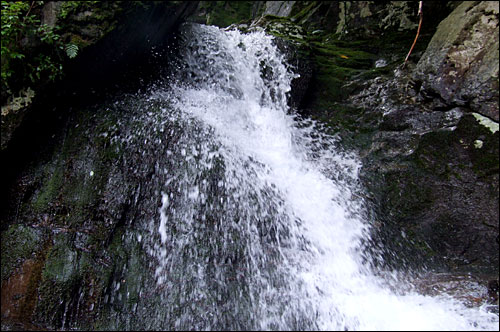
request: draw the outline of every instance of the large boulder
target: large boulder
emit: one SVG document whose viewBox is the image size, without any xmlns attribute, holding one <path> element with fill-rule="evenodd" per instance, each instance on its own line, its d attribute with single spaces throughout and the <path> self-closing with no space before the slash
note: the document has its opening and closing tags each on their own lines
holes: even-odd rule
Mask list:
<svg viewBox="0 0 500 332">
<path fill-rule="evenodd" d="M 453 11 L 451 15 L 441 22 L 437 31 L 424 54 L 418 63 L 416 71 L 425 93 L 429 95 L 438 95 L 447 105 L 465 106 L 469 107 L 474 111 L 499 122 L 499 116 L 498 100 L 499 96 L 499 30 L 498 25 L 499 3 L 494 1 L 484 1 L 480 3 L 465 1 Z"/>
<path fill-rule="evenodd" d="M 343 136 L 346 143 L 350 139 L 359 150 L 364 160 L 362 176 L 375 205 L 379 239 L 388 248 L 401 253 L 410 251 L 409 262 L 420 256 L 434 268 L 479 272 L 498 273 L 499 165 L 499 140 L 498 123 L 492 120 L 498 117 L 498 14 L 498 4 L 491 2 L 466 2 L 456 8 L 440 25 L 416 67 L 410 62 L 407 69 L 397 68 L 392 76 L 382 76 L 362 83 L 358 93 L 348 97 L 349 112 L 344 112 L 344 123 L 353 122 Z M 389 252 L 386 259 L 392 260 Z"/>
</svg>

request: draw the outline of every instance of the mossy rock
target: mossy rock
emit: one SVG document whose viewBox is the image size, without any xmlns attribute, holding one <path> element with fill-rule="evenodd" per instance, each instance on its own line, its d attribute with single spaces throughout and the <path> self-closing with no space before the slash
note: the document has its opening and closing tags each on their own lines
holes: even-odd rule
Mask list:
<svg viewBox="0 0 500 332">
<path fill-rule="evenodd" d="M 89 123 L 95 127 L 92 132 L 80 126 L 69 129 L 63 144 L 54 161 L 43 166 L 43 170 L 38 177 L 38 188 L 34 190 L 29 205 L 37 215 L 50 214 L 50 222 L 66 227 L 77 228 L 94 218 L 99 200 L 107 185 L 110 171 L 119 163 L 122 150 L 117 142 L 112 140 L 117 131 L 116 120 L 109 114 L 98 121 L 89 117 L 90 112 L 84 111 L 74 115 L 81 121 Z"/>
<path fill-rule="evenodd" d="M 103 1 L 68 1 L 59 6 L 57 15 L 58 23 L 57 30 L 62 32 L 62 37 L 65 41 L 73 43 L 82 49 L 90 45 L 94 44 L 105 35 L 117 27 L 119 21 L 123 13 L 130 9 L 131 4 L 124 4 L 111 3 Z"/>
<path fill-rule="evenodd" d="M 6 231 L 2 232 L 1 239 L 1 275 L 2 281 L 7 279 L 15 269 L 21 265 L 26 259 L 33 257 L 41 248 L 43 243 L 43 239 L 41 230 L 20 224 L 15 224 L 10 226 Z"/>
<path fill-rule="evenodd" d="M 494 133 L 491 128 L 487 127 L 478 121 L 476 117 L 467 116 L 463 118 L 458 128 L 458 134 L 464 137 L 464 143 L 467 144 L 470 158 L 472 163 L 472 168 L 479 178 L 482 178 L 499 172 L 499 132 L 497 129 Z"/>
<path fill-rule="evenodd" d="M 77 252 L 71 249 L 69 241 L 69 234 L 61 233 L 55 237 L 54 244 L 47 254 L 47 256 L 42 276 L 44 280 L 51 280 L 58 283 L 65 283 L 72 279 L 77 274 L 78 268 Z"/>
<path fill-rule="evenodd" d="M 131 312 L 132 307 L 138 303 L 141 286 L 141 282 L 145 268 L 142 264 L 143 260 L 139 256 L 145 252 L 136 249 L 130 249 L 127 241 L 123 241 L 124 229 L 120 228 L 114 235 L 109 246 L 98 240 L 100 250 L 96 251 L 91 248 L 93 234 L 83 239 L 83 243 L 77 243 L 75 235 L 70 232 L 59 233 L 54 240 L 54 244 L 47 253 L 47 258 L 43 268 L 41 281 L 38 290 L 38 299 L 35 312 L 35 322 L 44 326 L 52 328 L 67 328 L 92 329 L 101 315 L 106 312 L 106 308 L 121 312 Z M 105 300 L 110 298 L 111 294 L 117 298 L 124 298 L 125 302 L 115 301 L 111 307 Z M 115 280 L 123 286 L 122 290 L 118 293 L 113 293 L 116 288 Z M 133 250 L 136 256 L 130 255 Z"/>
<path fill-rule="evenodd" d="M 377 130 L 380 121 L 382 117 L 380 113 L 370 111 L 364 108 L 355 106 L 350 104 L 333 102 L 324 104 L 325 110 L 321 112 L 316 112 L 311 114 L 312 118 L 319 121 L 326 126 L 327 132 L 332 135 L 338 135 L 341 139 L 342 145 L 347 149 L 353 149 L 359 151 L 367 151 L 370 147 L 372 143 L 372 137 Z"/>
<path fill-rule="evenodd" d="M 468 114 L 461 119 L 455 131 L 445 130 L 435 131 L 424 135 L 421 140 L 416 154 L 419 164 L 437 174 L 444 175 L 453 171 L 448 165 L 456 166 L 459 173 L 461 169 L 472 169 L 479 178 L 499 172 L 499 137 L 498 131 L 493 134 L 488 128 L 480 124 L 472 115 Z"/>
<path fill-rule="evenodd" d="M 208 25 L 213 25 L 224 28 L 232 24 L 235 24 L 252 19 L 254 16 L 254 8 L 255 2 L 251 1 L 201 1 L 198 8 L 198 15 L 192 15 L 191 20 L 200 23 L 204 23 Z"/>
<path fill-rule="evenodd" d="M 267 33 L 284 39 L 296 43 L 298 46 L 307 42 L 307 32 L 299 25 L 298 25 L 287 18 L 269 15 L 267 15 L 258 20 L 258 25 L 264 27 Z"/>
<path fill-rule="evenodd" d="M 42 276 L 38 290 L 38 299 L 35 312 L 35 319 L 38 323 L 55 328 L 61 328 L 68 312 L 68 306 L 79 296 L 78 292 L 81 281 L 78 264 L 78 255 L 76 251 L 72 250 L 70 246 L 69 235 L 66 233 L 60 233 L 55 237 L 53 246 L 49 249 L 43 269 Z"/>
<path fill-rule="evenodd" d="M 347 83 L 358 77 L 361 74 L 367 71 L 373 70 L 377 55 L 366 51 L 361 48 L 358 43 L 339 42 L 336 35 L 327 34 L 325 35 L 310 35 L 308 39 L 311 50 L 314 68 L 310 91 L 309 102 L 305 107 L 309 109 L 322 111 L 331 109 L 333 105 L 344 102 L 353 91 L 351 86 L 349 88 Z"/>
<path fill-rule="evenodd" d="M 49 210 L 51 206 L 60 195 L 60 191 L 63 185 L 63 179 L 62 168 L 58 163 L 54 166 L 50 165 L 46 167 L 45 174 L 48 174 L 44 177 L 47 179 L 38 192 L 33 198 L 32 205 L 33 209 L 38 212 L 45 212 Z"/>
<path fill-rule="evenodd" d="M 498 132 L 492 134 L 490 130 L 482 125 L 470 114 L 465 114 L 454 129 L 437 129 L 426 133 L 420 137 L 415 152 L 408 156 L 393 157 L 388 160 L 377 160 L 376 155 L 370 154 L 371 162 L 378 166 L 371 166 L 383 178 L 372 181 L 373 174 L 369 174 L 367 182 L 370 189 L 379 202 L 380 215 L 388 219 L 383 226 L 391 237 L 401 238 L 400 232 L 404 231 L 410 240 L 407 248 L 410 253 L 413 249 L 427 263 L 438 269 L 444 270 L 449 269 L 489 273 L 495 270 L 495 265 L 498 261 L 498 245 L 495 241 L 498 227 Z M 391 172 L 382 168 L 388 163 L 396 165 Z M 475 143 L 479 138 L 483 142 L 480 148 Z"/>
</svg>

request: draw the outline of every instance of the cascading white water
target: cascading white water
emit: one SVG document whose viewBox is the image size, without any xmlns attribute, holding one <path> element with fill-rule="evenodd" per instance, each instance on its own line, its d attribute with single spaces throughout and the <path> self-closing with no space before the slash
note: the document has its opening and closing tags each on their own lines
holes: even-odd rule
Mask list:
<svg viewBox="0 0 500 332">
<path fill-rule="evenodd" d="M 335 139 L 316 130 L 314 124 L 296 118 L 287 107 L 287 96 L 294 75 L 273 43 L 273 38 L 260 31 L 244 34 L 236 30 L 223 31 L 211 26 L 191 25 L 184 28 L 184 43 L 181 47 L 182 59 L 178 73 L 179 83 L 154 91 L 151 98 L 168 102 L 170 107 L 163 109 L 165 122 L 173 123 L 169 135 L 178 140 L 165 151 L 172 168 L 166 171 L 168 180 L 163 189 L 160 219 L 151 222 L 152 241 L 150 254 L 157 256 L 155 270 L 158 287 L 166 304 L 161 320 L 171 329 L 240 329 L 399 330 L 465 330 L 498 329 L 498 316 L 479 308 L 468 308 L 451 298 L 424 296 L 411 291 L 394 292 L 363 263 L 367 258 L 360 243 L 369 233 L 369 225 L 363 218 L 363 205 L 355 193 L 359 163 L 354 156 L 335 150 Z"/>
</svg>

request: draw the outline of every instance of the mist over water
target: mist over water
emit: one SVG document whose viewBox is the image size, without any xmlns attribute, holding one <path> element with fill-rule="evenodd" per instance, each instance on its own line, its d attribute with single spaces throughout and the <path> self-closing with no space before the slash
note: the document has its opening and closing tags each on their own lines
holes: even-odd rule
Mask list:
<svg viewBox="0 0 500 332">
<path fill-rule="evenodd" d="M 370 262 L 376 251 L 367 252 L 362 244 L 370 237 L 370 226 L 363 200 L 359 196 L 358 170 L 362 167 L 355 155 L 339 150 L 335 137 L 327 136 L 314 122 L 298 118 L 288 106 L 287 99 L 295 75 L 268 35 L 260 30 L 245 34 L 235 30 L 224 31 L 212 26 L 187 25 L 183 27 L 177 83 L 155 88 L 150 98 L 169 104 L 162 111 L 162 120 L 173 124 L 168 135 L 176 138 L 176 144 L 168 147 L 165 154 L 172 168 L 165 171 L 168 179 L 161 190 L 160 219 L 151 221 L 149 251 L 155 259 L 155 275 L 165 306 L 160 320 L 170 327 L 178 329 L 343 330 L 498 330 L 498 316 L 481 308 L 469 308 L 452 297 L 444 295 L 434 297 L 418 294 L 389 272 L 393 279 L 382 278 L 383 271 L 375 271 Z"/>
</svg>

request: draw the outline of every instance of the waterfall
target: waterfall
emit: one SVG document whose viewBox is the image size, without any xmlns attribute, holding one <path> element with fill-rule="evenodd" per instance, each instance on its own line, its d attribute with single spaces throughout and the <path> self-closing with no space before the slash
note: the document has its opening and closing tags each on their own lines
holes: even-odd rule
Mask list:
<svg viewBox="0 0 500 332">
<path fill-rule="evenodd" d="M 148 246 L 156 281 L 156 291 L 162 298 L 162 310 L 156 318 L 163 329 L 262 330 L 467 330 L 498 329 L 498 316 L 481 308 L 469 308 L 447 295 L 432 297 L 419 294 L 410 288 L 393 289 L 398 282 L 390 282 L 370 267 L 371 256 L 363 248 L 363 241 L 369 237 L 370 229 L 363 200 L 357 194 L 361 189 L 357 179 L 361 164 L 355 155 L 341 151 L 335 138 L 326 134 L 313 122 L 298 118 L 288 106 L 287 99 L 294 74 L 270 36 L 261 31 L 242 33 L 237 30 L 221 30 L 216 27 L 192 24 L 183 27 L 176 73 L 177 81 L 154 85 L 149 99 L 167 105 L 160 109 L 161 124 L 169 123 L 164 134 L 175 138 L 175 144 L 164 143 L 163 155 L 170 167 L 163 170 L 166 180 L 158 194 L 162 198 L 157 219 L 151 220 Z"/>
</svg>

